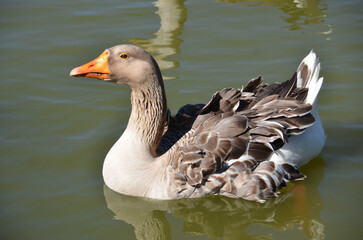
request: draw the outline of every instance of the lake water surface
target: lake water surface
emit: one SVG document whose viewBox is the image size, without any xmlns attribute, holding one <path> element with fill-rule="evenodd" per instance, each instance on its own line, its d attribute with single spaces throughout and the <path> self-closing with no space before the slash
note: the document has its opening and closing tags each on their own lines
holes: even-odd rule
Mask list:
<svg viewBox="0 0 363 240">
<path fill-rule="evenodd" d="M 363 151 L 362 147 L 363 121 L 362 101 L 363 47 L 363 3 L 359 0 L 270 0 L 250 1 L 246 0 L 192 1 L 172 0 L 144 1 L 123 0 L 89 1 L 3 0 L 0 9 L 1 60 L 0 103 L 0 177 L 1 183 L 0 208 L 0 239 L 9 239 L 227 239 L 361 239 L 363 232 L 362 210 L 363 190 Z M 174 113 L 185 103 L 206 103 L 214 92 L 225 87 L 239 88 L 252 78 L 261 75 L 270 83 L 289 79 L 304 56 L 313 48 L 322 62 L 321 74 L 325 80 L 319 97 L 320 113 L 327 135 L 327 142 L 320 156 L 300 169 L 308 178 L 304 181 L 289 183 L 278 198 L 262 204 L 222 197 L 211 197 L 173 201 L 158 201 L 124 196 L 113 192 L 104 185 L 101 172 L 104 156 L 126 127 L 130 111 L 130 92 L 128 88 L 90 79 L 69 78 L 70 70 L 97 57 L 104 49 L 122 43 L 131 43 L 141 46 L 154 55 L 160 65 L 164 76 L 169 109 Z"/>
</svg>

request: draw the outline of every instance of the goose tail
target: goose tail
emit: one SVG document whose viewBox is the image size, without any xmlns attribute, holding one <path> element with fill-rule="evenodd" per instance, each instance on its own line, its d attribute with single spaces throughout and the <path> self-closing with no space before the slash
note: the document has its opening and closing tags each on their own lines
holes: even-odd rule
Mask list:
<svg viewBox="0 0 363 240">
<path fill-rule="evenodd" d="M 319 77 L 320 67 L 320 63 L 314 51 L 311 51 L 302 61 L 298 67 L 296 73 L 296 88 L 304 89 L 304 88 L 308 89 L 306 97 L 301 99 L 306 103 L 312 105 L 312 109 L 311 112 L 315 120 L 314 124 L 306 129 L 302 134 L 290 136 L 288 142 L 284 144 L 284 146 L 273 153 L 270 159 L 272 161 L 279 164 L 288 163 L 297 166 L 301 166 L 305 164 L 313 158 L 319 155 L 325 143 L 326 137 L 318 112 L 318 94 L 321 88 L 323 81 L 323 77 Z"/>
<path fill-rule="evenodd" d="M 304 103 L 309 103 L 315 107 L 317 103 L 317 97 L 323 82 L 323 77 L 319 77 L 320 67 L 320 63 L 313 49 L 302 61 L 297 69 L 297 81 L 296 86 L 300 88 L 308 88 L 308 93 Z"/>
</svg>

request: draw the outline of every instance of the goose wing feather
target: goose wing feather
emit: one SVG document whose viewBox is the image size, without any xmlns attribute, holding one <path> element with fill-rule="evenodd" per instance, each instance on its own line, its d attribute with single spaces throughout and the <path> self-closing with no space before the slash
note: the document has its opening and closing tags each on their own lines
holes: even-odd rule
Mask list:
<svg viewBox="0 0 363 240">
<path fill-rule="evenodd" d="M 282 147 L 290 135 L 300 134 L 315 121 L 311 113 L 311 105 L 301 101 L 306 97 L 305 89 L 296 87 L 296 72 L 291 79 L 281 84 L 276 83 L 269 85 L 264 84 L 261 77 L 250 80 L 242 90 L 238 89 L 227 88 L 215 93 L 208 104 L 186 105 L 182 107 L 169 123 L 169 128 L 165 135 L 171 134 L 176 129 L 183 129 L 184 133 L 180 132 L 176 144 L 167 152 L 175 154 L 169 169 L 170 194 L 175 198 L 192 197 L 197 197 L 208 194 L 222 194 L 232 197 L 240 197 L 251 200 L 258 201 L 276 196 L 276 190 L 290 180 L 304 178 L 295 166 L 287 164 L 280 165 L 268 160 L 269 156 L 276 150 Z"/>
</svg>

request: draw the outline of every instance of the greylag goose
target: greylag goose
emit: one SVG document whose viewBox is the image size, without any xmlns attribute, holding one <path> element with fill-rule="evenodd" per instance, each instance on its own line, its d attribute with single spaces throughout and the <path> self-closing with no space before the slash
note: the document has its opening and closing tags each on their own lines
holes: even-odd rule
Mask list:
<svg viewBox="0 0 363 240">
<path fill-rule="evenodd" d="M 319 154 L 325 142 L 325 134 L 317 110 L 317 97 L 324 78 L 319 78 L 320 64 L 313 50 L 301 63 L 291 79 L 282 83 L 264 84 L 261 76 L 251 80 L 241 89 L 226 88 L 215 93 L 207 104 L 188 104 L 180 108 L 176 115 L 172 117 L 168 108 L 161 72 L 154 58 L 140 47 L 126 44 L 107 48 L 98 58 L 71 71 L 70 76 L 95 78 L 106 81 L 129 86 L 131 90 L 131 100 L 132 108 L 127 127 L 122 135 L 109 151 L 103 164 L 103 177 L 107 186 L 114 191 L 128 195 L 159 199 L 168 199 L 191 198 L 217 194 L 260 202 L 277 196 L 278 189 L 286 185 L 287 181 L 304 179 L 298 168 Z"/>
</svg>

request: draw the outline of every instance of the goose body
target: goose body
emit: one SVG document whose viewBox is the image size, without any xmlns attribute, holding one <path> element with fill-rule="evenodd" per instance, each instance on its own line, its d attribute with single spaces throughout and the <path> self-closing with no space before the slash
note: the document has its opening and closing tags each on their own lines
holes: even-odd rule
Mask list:
<svg viewBox="0 0 363 240">
<path fill-rule="evenodd" d="M 313 51 L 304 59 L 291 79 L 282 83 L 264 84 L 261 77 L 250 80 L 244 88 L 240 89 L 227 88 L 215 93 L 207 104 L 184 105 L 175 116 L 171 116 L 168 110 L 162 77 L 158 66 L 152 56 L 139 47 L 131 45 L 118 45 L 104 51 L 98 58 L 71 71 L 71 76 L 96 78 L 109 82 L 126 85 L 131 88 L 131 97 L 132 111 L 126 130 L 110 150 L 105 159 L 103 167 L 103 175 L 106 185 L 113 190 L 122 194 L 159 199 L 191 198 L 218 194 L 261 202 L 269 198 L 276 197 L 277 190 L 291 180 L 303 179 L 305 176 L 299 172 L 298 168 L 319 154 L 325 142 L 325 136 L 317 109 L 317 97 L 324 78 L 319 78 L 320 64 Z"/>
</svg>

